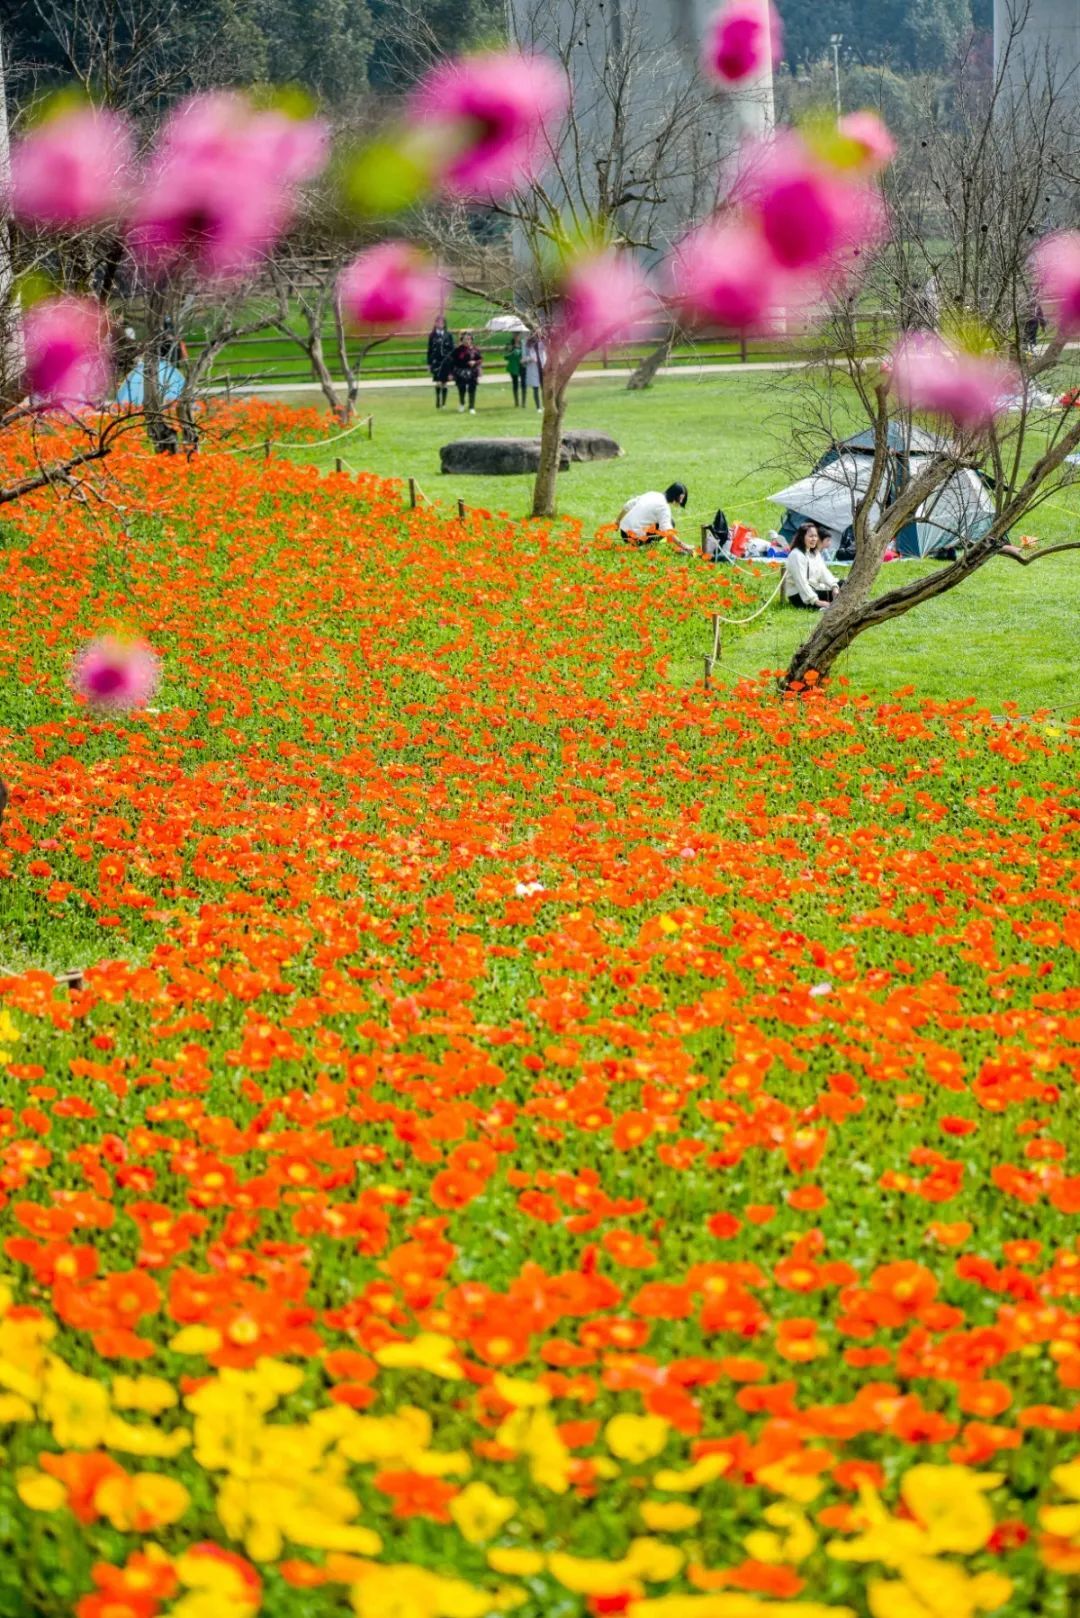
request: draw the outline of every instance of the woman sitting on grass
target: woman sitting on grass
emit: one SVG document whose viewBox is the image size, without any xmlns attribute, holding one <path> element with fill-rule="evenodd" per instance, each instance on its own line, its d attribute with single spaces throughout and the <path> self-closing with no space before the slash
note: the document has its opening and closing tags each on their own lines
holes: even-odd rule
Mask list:
<svg viewBox="0 0 1080 1618">
<path fill-rule="evenodd" d="M 820 610 L 835 600 L 840 588 L 840 583 L 828 568 L 821 553 L 824 538 L 816 523 L 803 523 L 795 533 L 790 551 L 785 563 L 782 590 L 783 597 L 788 604 L 799 609 Z"/>
</svg>

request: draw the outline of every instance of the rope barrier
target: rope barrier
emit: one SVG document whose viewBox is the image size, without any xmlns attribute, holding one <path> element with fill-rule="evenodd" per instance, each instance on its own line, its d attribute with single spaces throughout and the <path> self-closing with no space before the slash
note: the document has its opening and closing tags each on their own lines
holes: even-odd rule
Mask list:
<svg viewBox="0 0 1080 1618">
<path fill-rule="evenodd" d="M 296 448 L 309 449 L 339 442 L 343 439 L 350 436 L 364 426 L 372 427 L 373 421 L 373 415 L 360 419 L 350 427 L 339 433 L 323 440 L 311 441 L 294 441 L 268 440 L 271 444 L 279 448 L 290 449 Z"/>
<path fill-rule="evenodd" d="M 704 658 L 704 682 L 706 689 L 710 688 L 712 672 L 721 655 L 722 645 L 722 625 L 740 627 L 753 622 L 765 612 L 779 593 L 783 583 L 782 572 L 773 590 L 761 606 L 748 616 L 741 618 L 730 618 L 718 613 L 711 614 L 713 626 L 713 639 L 711 653 Z"/>
<path fill-rule="evenodd" d="M 274 447 L 287 450 L 296 449 L 311 450 L 339 442 L 367 426 L 369 440 L 373 435 L 373 415 L 369 414 L 342 432 L 321 440 L 305 441 L 286 441 L 267 438 L 254 443 L 228 448 L 204 448 L 200 443 L 193 452 L 205 458 L 212 455 L 233 456 L 261 451 L 269 459 L 269 448 Z M 133 453 L 132 458 L 150 461 L 156 461 L 162 458 L 156 453 Z M 177 448 L 177 454 L 187 454 L 186 448 L 182 445 Z"/>
</svg>

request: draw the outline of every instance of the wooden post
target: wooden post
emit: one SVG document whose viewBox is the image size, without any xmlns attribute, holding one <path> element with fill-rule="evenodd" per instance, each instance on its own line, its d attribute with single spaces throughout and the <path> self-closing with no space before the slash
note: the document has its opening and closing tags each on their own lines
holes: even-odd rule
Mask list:
<svg viewBox="0 0 1080 1618">
<path fill-rule="evenodd" d="M 370 441 L 373 437 L 373 415 L 369 415 L 367 422 L 367 436 Z"/>
<path fill-rule="evenodd" d="M 345 468 L 343 459 L 340 456 L 335 458 L 335 472 L 339 474 L 344 472 Z"/>
<path fill-rule="evenodd" d="M 700 531 L 700 547 L 702 556 L 708 556 L 707 545 L 707 537 L 709 530 L 708 525 L 702 524 Z"/>
<path fill-rule="evenodd" d="M 722 648 L 722 622 L 720 614 L 712 614 L 713 638 L 711 655 L 706 656 L 704 660 L 704 685 L 707 690 L 711 685 L 711 676 L 715 665 L 720 659 Z"/>
<path fill-rule="evenodd" d="M 460 497 L 457 501 L 458 518 L 463 521 L 465 520 L 466 510 L 464 500 Z"/>
<path fill-rule="evenodd" d="M 415 509 L 417 504 L 417 488 L 416 481 L 413 477 L 409 477 L 408 481 L 409 499 L 409 504 L 411 509 Z"/>
<path fill-rule="evenodd" d="M 271 441 L 268 437 L 264 442 L 264 460 L 268 461 L 271 457 Z"/>
</svg>

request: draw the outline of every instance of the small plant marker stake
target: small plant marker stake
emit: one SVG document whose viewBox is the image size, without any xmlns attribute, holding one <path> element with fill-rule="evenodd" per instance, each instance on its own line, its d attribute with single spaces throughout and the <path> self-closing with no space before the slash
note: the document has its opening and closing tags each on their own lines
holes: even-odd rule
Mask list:
<svg viewBox="0 0 1080 1618">
<path fill-rule="evenodd" d="M 344 460 L 340 457 L 335 457 L 335 469 L 336 473 L 340 474 L 344 472 Z"/>
<path fill-rule="evenodd" d="M 457 502 L 458 518 L 463 521 L 465 520 L 466 510 L 464 500 L 460 497 Z"/>
<path fill-rule="evenodd" d="M 413 477 L 409 477 L 408 482 L 410 508 L 415 509 L 417 504 L 417 488 L 416 481 Z"/>
<path fill-rule="evenodd" d="M 716 663 L 720 660 L 722 649 L 722 620 L 719 614 L 714 613 L 712 615 L 713 633 L 712 654 L 704 658 L 704 684 L 706 689 L 710 689 L 712 672 Z"/>
<path fill-rule="evenodd" d="M 367 422 L 367 435 L 369 440 L 373 439 L 373 415 L 369 415 Z"/>
<path fill-rule="evenodd" d="M 264 460 L 268 461 L 271 457 L 271 441 L 268 437 L 264 442 Z"/>
</svg>

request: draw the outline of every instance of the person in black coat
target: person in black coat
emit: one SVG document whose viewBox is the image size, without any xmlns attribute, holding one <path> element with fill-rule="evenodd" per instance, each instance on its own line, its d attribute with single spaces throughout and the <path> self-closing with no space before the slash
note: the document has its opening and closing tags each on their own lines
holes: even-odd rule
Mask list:
<svg viewBox="0 0 1080 1618">
<path fill-rule="evenodd" d="M 448 329 L 444 317 L 440 315 L 436 319 L 432 330 L 429 335 L 427 349 L 427 363 L 435 388 L 437 410 L 446 404 L 455 348 L 453 335 Z"/>
<path fill-rule="evenodd" d="M 453 374 L 459 395 L 459 413 L 465 411 L 467 399 L 469 412 L 474 414 L 477 386 L 482 368 L 482 354 L 473 342 L 473 335 L 471 331 L 462 332 L 461 341 L 453 351 L 452 366 Z"/>
</svg>

